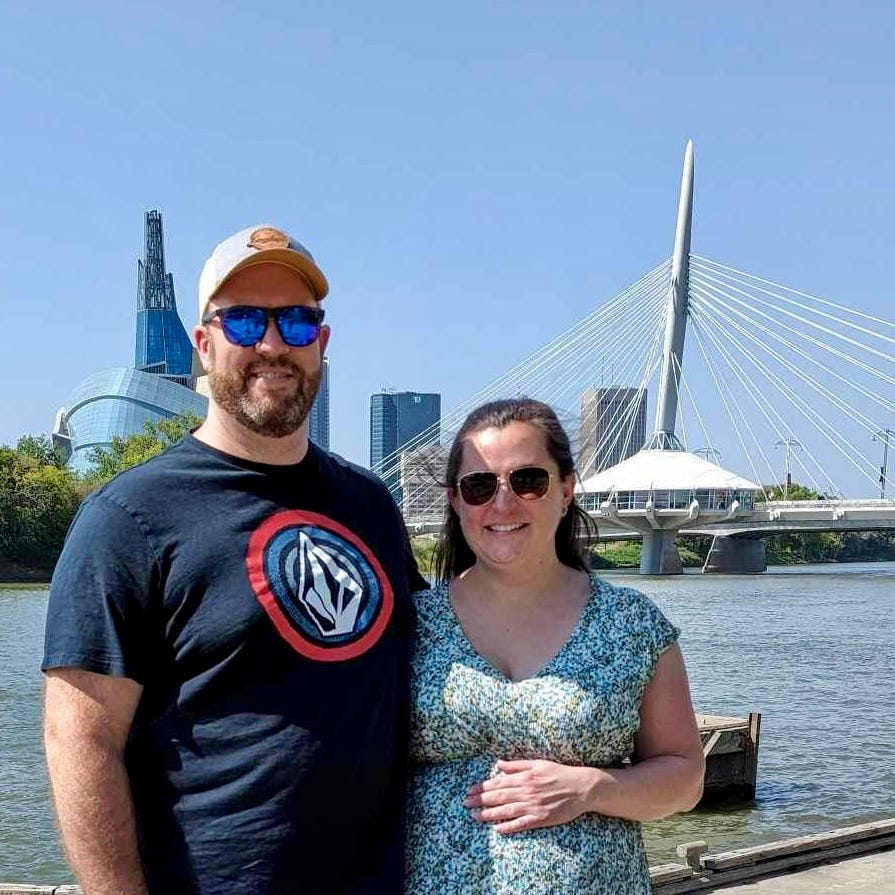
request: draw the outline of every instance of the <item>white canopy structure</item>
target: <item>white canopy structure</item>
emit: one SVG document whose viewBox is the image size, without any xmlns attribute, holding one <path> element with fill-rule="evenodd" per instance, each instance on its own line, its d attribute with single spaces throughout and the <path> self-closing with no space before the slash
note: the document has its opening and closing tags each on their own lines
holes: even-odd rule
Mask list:
<svg viewBox="0 0 895 895">
<path fill-rule="evenodd" d="M 761 486 L 689 452 L 644 449 L 618 464 L 586 478 L 576 490 L 588 494 L 598 493 L 609 495 L 621 492 L 691 491 L 701 490 L 726 491 L 758 491 Z"/>
</svg>

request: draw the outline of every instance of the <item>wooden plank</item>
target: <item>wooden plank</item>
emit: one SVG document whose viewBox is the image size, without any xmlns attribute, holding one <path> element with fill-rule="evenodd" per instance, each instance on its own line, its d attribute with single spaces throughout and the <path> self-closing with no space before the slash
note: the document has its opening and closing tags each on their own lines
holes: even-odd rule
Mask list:
<svg viewBox="0 0 895 895">
<path fill-rule="evenodd" d="M 716 729 L 703 746 L 703 752 L 704 756 L 708 756 L 719 741 L 724 731 Z"/>
<path fill-rule="evenodd" d="M 700 733 L 713 731 L 717 729 L 722 729 L 731 730 L 748 728 L 748 719 L 725 716 L 697 714 L 695 716 Z"/>
<path fill-rule="evenodd" d="M 785 856 L 761 862 L 714 872 L 709 870 L 708 877 L 714 886 L 719 887 L 743 881 L 772 878 L 785 875 L 795 870 L 838 862 L 864 854 L 884 851 L 895 847 L 895 835 L 886 837 L 872 838 L 835 847 Z"/>
<path fill-rule="evenodd" d="M 82 891 L 80 887 L 75 885 L 68 885 L 52 886 L 25 884 L 12 884 L 0 882 L 0 895 L 82 895 Z"/>
<path fill-rule="evenodd" d="M 702 860 L 704 866 L 714 871 L 756 863 L 775 858 L 833 848 L 864 840 L 895 836 L 895 818 L 838 829 L 824 833 L 810 835 L 772 842 L 757 846 L 705 856 Z"/>
<path fill-rule="evenodd" d="M 0 883 L 0 895 L 53 895 L 57 888 L 53 886 L 43 886 L 20 884 L 10 884 Z"/>
<path fill-rule="evenodd" d="M 675 863 L 667 863 L 650 867 L 650 881 L 654 886 L 673 882 L 677 882 L 691 879 L 693 875 L 692 869 L 686 865 Z"/>
</svg>

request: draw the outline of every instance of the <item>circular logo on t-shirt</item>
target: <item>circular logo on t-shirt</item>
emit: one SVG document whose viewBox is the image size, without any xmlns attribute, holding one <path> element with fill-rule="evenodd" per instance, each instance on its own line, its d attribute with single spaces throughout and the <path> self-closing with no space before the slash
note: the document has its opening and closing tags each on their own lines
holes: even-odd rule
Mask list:
<svg viewBox="0 0 895 895">
<path fill-rule="evenodd" d="M 388 579 L 372 551 L 353 532 L 326 516 L 304 511 L 282 511 L 267 519 L 250 538 L 246 561 L 251 585 L 260 603 L 282 637 L 300 654 L 318 661 L 342 661 L 362 655 L 378 641 L 387 626 L 393 610 L 394 596 Z"/>
</svg>

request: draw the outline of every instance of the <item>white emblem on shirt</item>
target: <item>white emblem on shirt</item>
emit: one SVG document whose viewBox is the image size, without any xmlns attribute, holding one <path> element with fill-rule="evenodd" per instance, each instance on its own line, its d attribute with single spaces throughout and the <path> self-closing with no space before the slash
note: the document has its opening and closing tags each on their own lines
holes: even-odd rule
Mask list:
<svg viewBox="0 0 895 895">
<path fill-rule="evenodd" d="M 340 566 L 333 554 L 317 544 L 303 532 L 299 532 L 296 563 L 298 578 L 294 583 L 297 599 L 305 609 L 323 637 L 331 637 L 353 633 L 361 606 L 364 587 L 344 567 Z"/>
</svg>

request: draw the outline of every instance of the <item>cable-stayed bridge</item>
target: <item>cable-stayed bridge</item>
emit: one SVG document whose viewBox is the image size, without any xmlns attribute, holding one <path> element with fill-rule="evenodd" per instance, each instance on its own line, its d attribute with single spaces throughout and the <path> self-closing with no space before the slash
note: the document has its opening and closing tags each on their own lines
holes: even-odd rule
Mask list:
<svg viewBox="0 0 895 895">
<path fill-rule="evenodd" d="M 571 435 L 577 459 L 579 499 L 597 521 L 602 535 L 643 537 L 642 573 L 659 574 L 680 571 L 676 533 L 715 535 L 705 571 L 759 571 L 765 568 L 763 536 L 785 532 L 895 529 L 895 500 L 887 499 L 889 447 L 895 447 L 895 323 L 852 307 L 785 286 L 691 252 L 694 149 L 688 144 L 684 164 L 673 255 L 447 414 L 375 469 L 390 483 L 412 532 L 437 531 L 444 510 L 443 469 L 449 442 L 470 410 L 486 401 L 522 394 L 551 403 Z M 789 500 L 793 480 L 817 494 L 821 500 Z"/>
</svg>

